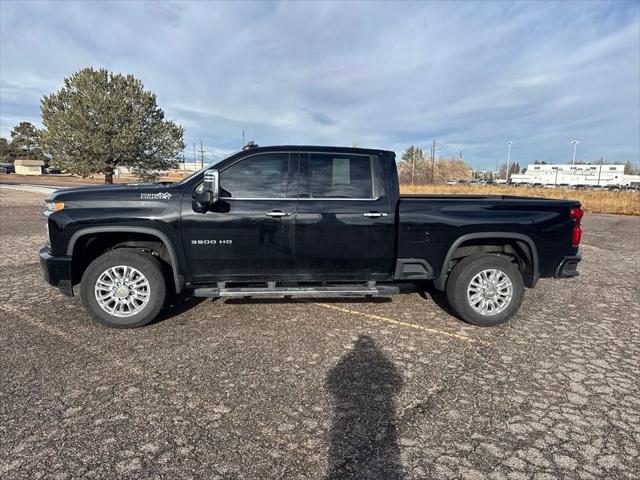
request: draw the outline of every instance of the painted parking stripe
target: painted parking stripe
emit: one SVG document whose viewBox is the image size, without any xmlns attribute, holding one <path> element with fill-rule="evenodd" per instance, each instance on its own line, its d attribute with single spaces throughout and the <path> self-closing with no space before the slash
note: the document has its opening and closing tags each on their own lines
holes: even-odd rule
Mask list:
<svg viewBox="0 0 640 480">
<path fill-rule="evenodd" d="M 330 304 L 315 303 L 317 306 L 342 312 L 362 317 L 371 320 L 379 322 L 379 321 L 423 331 L 435 334 L 442 335 L 473 343 L 475 340 L 465 335 L 438 329 L 401 321 L 378 315 L 361 312 L 345 308 Z"/>
</svg>

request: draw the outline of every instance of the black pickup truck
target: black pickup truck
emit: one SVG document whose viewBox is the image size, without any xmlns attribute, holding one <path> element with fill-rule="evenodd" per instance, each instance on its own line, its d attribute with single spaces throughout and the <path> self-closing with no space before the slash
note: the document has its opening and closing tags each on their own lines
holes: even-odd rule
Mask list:
<svg viewBox="0 0 640 480">
<path fill-rule="evenodd" d="M 38 252 L 46 280 L 71 297 L 77 284 L 86 310 L 98 321 L 112 327 L 138 327 L 155 319 L 169 294 L 190 291 L 192 295 L 211 297 L 292 296 L 365 296 L 386 295 L 397 292 L 400 282 L 434 281 L 435 288 L 446 291 L 448 301 L 462 319 L 474 325 L 487 326 L 506 322 L 520 307 L 526 287 L 533 288 L 540 277 L 571 277 L 577 275 L 582 212 L 579 202 L 511 196 L 480 196 L 400 195 L 394 152 L 356 148 L 300 146 L 276 146 L 247 148 L 176 183 L 137 184 L 74 188 L 55 192 L 46 199 L 48 243 Z"/>
</svg>

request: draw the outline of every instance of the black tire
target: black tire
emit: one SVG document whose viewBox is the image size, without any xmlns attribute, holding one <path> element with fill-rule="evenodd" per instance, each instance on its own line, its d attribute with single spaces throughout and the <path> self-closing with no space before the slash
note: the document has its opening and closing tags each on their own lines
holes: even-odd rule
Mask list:
<svg viewBox="0 0 640 480">
<path fill-rule="evenodd" d="M 489 254 L 478 256 L 473 256 L 465 258 L 458 263 L 449 275 L 446 286 L 446 291 L 448 302 L 461 319 L 472 325 L 486 327 L 499 325 L 508 321 L 518 310 L 522 303 L 525 289 L 522 276 L 517 266 L 509 257 L 498 254 Z M 494 314 L 482 314 L 473 308 L 467 296 L 468 289 L 473 278 L 482 271 L 489 269 L 501 270 L 509 279 L 512 285 L 512 293 L 511 298 L 504 310 Z"/>
<path fill-rule="evenodd" d="M 80 291 L 83 304 L 88 313 L 97 321 L 108 327 L 117 328 L 134 328 L 144 326 L 155 319 L 164 305 L 166 294 L 166 283 L 161 262 L 150 254 L 138 250 L 122 248 L 110 251 L 95 259 L 87 268 L 82 277 Z M 139 312 L 125 317 L 120 317 L 109 313 L 101 307 L 96 298 L 95 287 L 98 279 L 109 267 L 126 266 L 135 268 L 147 279 L 149 286 L 149 299 Z"/>
</svg>

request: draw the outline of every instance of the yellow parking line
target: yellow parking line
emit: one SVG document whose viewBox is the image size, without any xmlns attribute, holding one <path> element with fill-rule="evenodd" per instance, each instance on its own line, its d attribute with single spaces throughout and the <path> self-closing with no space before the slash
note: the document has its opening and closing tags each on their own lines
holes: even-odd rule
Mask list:
<svg viewBox="0 0 640 480">
<path fill-rule="evenodd" d="M 328 309 L 330 309 L 366 318 L 370 320 L 381 321 L 392 324 L 411 328 L 432 333 L 451 337 L 468 342 L 475 342 L 475 340 L 464 335 L 430 327 L 426 327 L 411 323 L 400 321 L 390 318 L 378 315 L 365 313 L 345 308 L 330 304 L 316 303 L 315 305 Z"/>
</svg>

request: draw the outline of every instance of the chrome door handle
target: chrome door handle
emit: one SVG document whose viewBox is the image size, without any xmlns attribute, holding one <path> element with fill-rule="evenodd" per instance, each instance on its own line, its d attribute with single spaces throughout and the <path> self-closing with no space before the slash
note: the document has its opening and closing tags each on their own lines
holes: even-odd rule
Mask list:
<svg viewBox="0 0 640 480">
<path fill-rule="evenodd" d="M 373 218 L 385 217 L 389 215 L 387 213 L 373 212 L 366 212 L 368 213 L 363 213 L 363 215 L 364 217 Z"/>
<path fill-rule="evenodd" d="M 272 211 L 266 212 L 266 215 L 271 217 L 274 218 L 279 218 L 291 216 L 291 213 L 289 212 L 284 212 L 277 210 Z"/>
</svg>

